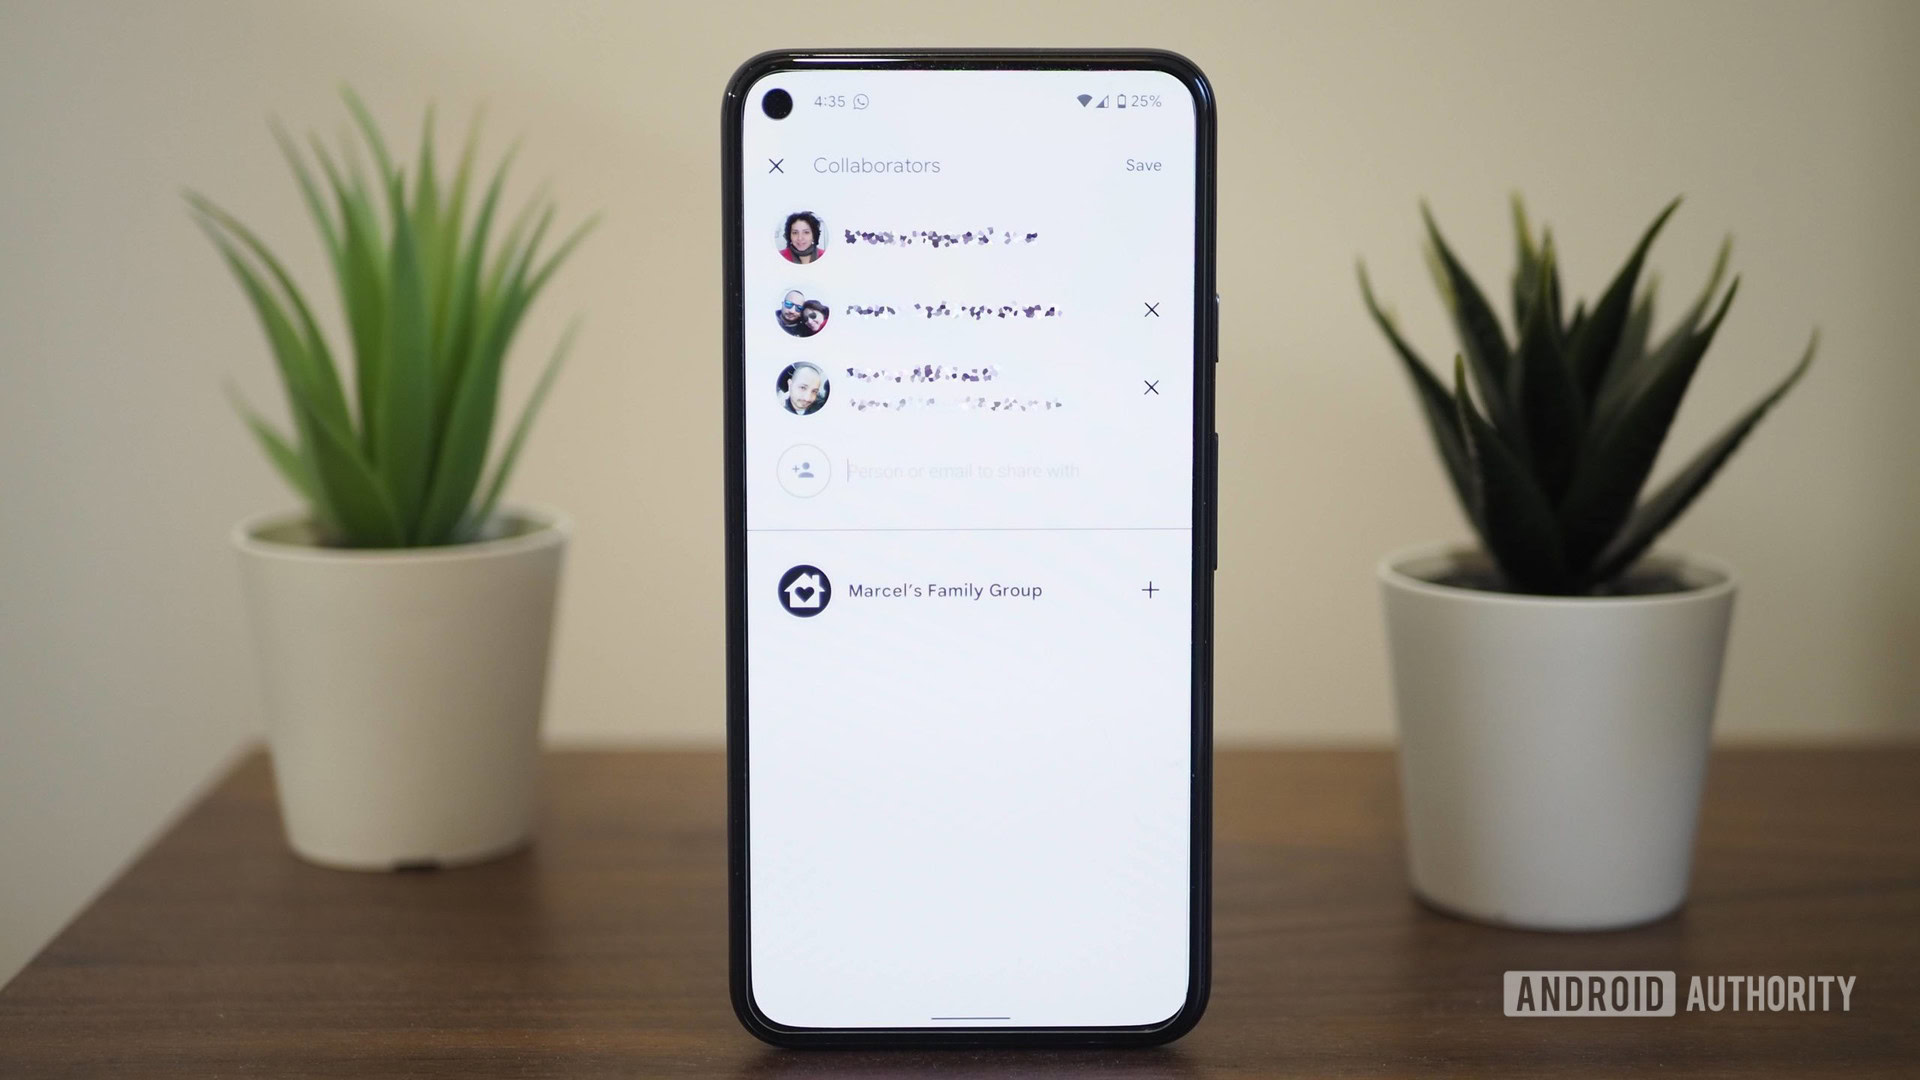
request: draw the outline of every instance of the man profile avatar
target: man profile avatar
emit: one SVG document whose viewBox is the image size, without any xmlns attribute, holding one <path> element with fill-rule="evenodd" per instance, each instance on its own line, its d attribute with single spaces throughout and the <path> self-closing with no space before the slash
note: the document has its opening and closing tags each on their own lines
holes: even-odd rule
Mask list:
<svg viewBox="0 0 1920 1080">
<path fill-rule="evenodd" d="M 812 363 L 797 362 L 784 369 L 776 381 L 776 390 L 786 411 L 799 415 L 811 415 L 826 405 L 830 391 L 829 382 L 822 368 Z"/>
</svg>

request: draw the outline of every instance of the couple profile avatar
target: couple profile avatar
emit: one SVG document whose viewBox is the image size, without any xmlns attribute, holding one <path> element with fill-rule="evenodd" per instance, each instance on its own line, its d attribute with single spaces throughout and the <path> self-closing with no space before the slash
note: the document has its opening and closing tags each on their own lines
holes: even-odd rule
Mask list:
<svg viewBox="0 0 1920 1080">
<path fill-rule="evenodd" d="M 777 322 L 781 329 L 790 335 L 804 338 L 813 336 L 824 329 L 830 316 L 830 311 L 822 301 L 808 299 L 798 290 L 788 290 L 775 312 Z"/>
</svg>

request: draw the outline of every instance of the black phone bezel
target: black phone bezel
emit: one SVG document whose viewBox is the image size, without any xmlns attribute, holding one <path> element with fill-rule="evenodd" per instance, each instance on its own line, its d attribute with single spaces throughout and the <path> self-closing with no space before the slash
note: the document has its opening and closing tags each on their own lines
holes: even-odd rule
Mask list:
<svg viewBox="0 0 1920 1080">
<path fill-rule="evenodd" d="M 919 50 L 772 50 L 749 59 L 733 74 L 723 96 L 722 121 L 725 527 L 730 991 L 735 1014 L 750 1033 L 771 1044 L 787 1047 L 1153 1046 L 1180 1038 L 1200 1020 L 1210 992 L 1210 948 L 1213 572 L 1217 562 L 1217 435 L 1214 430 L 1214 383 L 1218 330 L 1215 272 L 1215 104 L 1211 85 L 1196 64 L 1173 52 L 1147 49 L 1049 49 Z M 763 76 L 785 70 L 906 67 L 924 69 L 1159 70 L 1179 78 L 1191 93 L 1196 113 L 1193 478 L 1191 907 L 1188 994 L 1179 1012 L 1156 1024 L 1118 1027 L 872 1028 L 797 1028 L 776 1023 L 761 1013 L 752 998 L 748 931 L 745 475 L 744 448 L 744 252 L 742 132 L 747 90 Z"/>
</svg>

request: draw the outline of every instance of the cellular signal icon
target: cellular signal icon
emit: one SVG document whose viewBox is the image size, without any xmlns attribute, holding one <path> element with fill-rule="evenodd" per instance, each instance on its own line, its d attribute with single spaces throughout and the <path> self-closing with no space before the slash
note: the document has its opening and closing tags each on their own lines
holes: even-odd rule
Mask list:
<svg viewBox="0 0 1920 1080">
<path fill-rule="evenodd" d="M 1109 107 L 1109 99 L 1107 96 L 1103 96 L 1095 107 L 1095 108 L 1104 109 Z"/>
<path fill-rule="evenodd" d="M 1078 101 L 1085 108 L 1091 100 L 1091 95 L 1087 94 L 1081 94 L 1076 96 Z"/>
</svg>

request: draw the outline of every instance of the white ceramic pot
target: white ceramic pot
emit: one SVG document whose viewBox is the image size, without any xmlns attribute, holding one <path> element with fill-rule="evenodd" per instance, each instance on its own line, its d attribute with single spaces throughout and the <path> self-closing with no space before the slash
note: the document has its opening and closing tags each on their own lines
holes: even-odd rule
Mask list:
<svg viewBox="0 0 1920 1080">
<path fill-rule="evenodd" d="M 1439 547 L 1392 556 L 1380 565 L 1400 741 L 1400 760 L 1412 888 L 1429 905 L 1472 919 L 1531 929 L 1598 930 L 1642 924 L 1674 911 L 1684 900 L 1734 591 L 1731 572 L 1709 563 L 1658 557 L 1646 562 L 1677 575 L 1685 591 L 1604 598 L 1534 598 L 1433 583 L 1470 554 Z"/>
<path fill-rule="evenodd" d="M 531 838 L 541 715 L 558 583 L 570 525 L 556 514 L 522 509 L 501 513 L 492 540 L 421 549 L 357 550 L 316 547 L 300 515 L 270 515 L 243 522 L 234 532 L 268 708 L 268 729 L 286 836 L 296 855 L 327 867 L 366 870 L 469 863 L 514 850 Z"/>
</svg>

